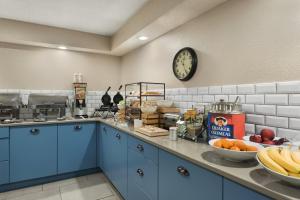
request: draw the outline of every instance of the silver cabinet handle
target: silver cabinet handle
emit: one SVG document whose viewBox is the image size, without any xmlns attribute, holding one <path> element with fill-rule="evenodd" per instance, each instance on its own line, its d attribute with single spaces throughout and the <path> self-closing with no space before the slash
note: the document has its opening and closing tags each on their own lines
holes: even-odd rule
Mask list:
<svg viewBox="0 0 300 200">
<path fill-rule="evenodd" d="M 143 175 L 144 177 L 144 173 L 142 169 L 137 169 L 137 174 L 142 177 Z"/>
<path fill-rule="evenodd" d="M 82 128 L 83 127 L 79 125 L 75 125 L 74 128 L 76 130 L 81 130 Z"/>
<path fill-rule="evenodd" d="M 39 133 L 39 129 L 35 128 L 32 128 L 30 131 L 32 135 L 38 135 Z"/>
<path fill-rule="evenodd" d="M 143 145 L 139 144 L 138 144 L 136 148 L 141 152 L 145 150 L 144 149 Z"/>
<path fill-rule="evenodd" d="M 189 176 L 190 174 L 188 170 L 182 166 L 178 166 L 180 167 L 177 167 L 177 172 L 182 175 L 185 176 Z"/>
</svg>

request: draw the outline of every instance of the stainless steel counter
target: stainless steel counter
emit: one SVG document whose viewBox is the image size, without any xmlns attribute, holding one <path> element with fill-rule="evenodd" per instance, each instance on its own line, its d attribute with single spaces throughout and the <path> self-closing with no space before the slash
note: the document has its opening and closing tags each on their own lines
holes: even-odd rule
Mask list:
<svg viewBox="0 0 300 200">
<path fill-rule="evenodd" d="M 293 200 L 300 199 L 300 188 L 289 185 L 275 178 L 268 173 L 261 167 L 258 164 L 255 160 L 243 163 L 236 163 L 224 160 L 215 154 L 210 146 L 204 143 L 196 143 L 181 139 L 177 141 L 170 141 L 167 136 L 159 137 L 149 137 L 141 134 L 134 131 L 132 127 L 127 127 L 115 124 L 113 121 L 100 119 L 101 118 L 92 118 L 88 119 L 68 119 L 64 121 L 31 122 L 26 122 L 11 124 L 0 125 L 0 127 L 9 126 L 43 125 L 48 124 L 77 123 L 75 122 L 99 122 L 104 123 L 129 134 L 130 135 L 140 139 L 180 157 L 189 161 L 199 166 L 212 171 L 228 179 L 232 180 L 272 198 L 283 200 Z"/>
</svg>

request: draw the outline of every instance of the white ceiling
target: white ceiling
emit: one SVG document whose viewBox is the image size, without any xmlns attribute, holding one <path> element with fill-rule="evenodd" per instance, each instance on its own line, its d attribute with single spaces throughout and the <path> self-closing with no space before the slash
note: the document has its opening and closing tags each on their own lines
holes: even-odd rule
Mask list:
<svg viewBox="0 0 300 200">
<path fill-rule="evenodd" d="M 64 28 L 98 34 L 106 36 L 110 36 L 117 32 L 121 26 L 125 24 L 127 20 L 137 12 L 148 0 L 0 0 L 0 18 L 4 18 L 39 24 Z"/>
</svg>

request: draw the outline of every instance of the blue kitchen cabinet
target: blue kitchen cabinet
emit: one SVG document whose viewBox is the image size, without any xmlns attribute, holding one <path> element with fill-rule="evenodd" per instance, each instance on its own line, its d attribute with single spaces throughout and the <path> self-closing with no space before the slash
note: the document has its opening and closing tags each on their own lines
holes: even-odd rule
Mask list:
<svg viewBox="0 0 300 200">
<path fill-rule="evenodd" d="M 110 180 L 112 178 L 112 174 L 111 172 L 113 149 L 114 148 L 112 144 L 113 138 L 112 138 L 114 134 L 115 130 L 109 126 L 101 124 L 100 128 L 99 137 L 99 145 L 100 157 L 100 161 L 99 163 L 102 170 L 107 176 Z"/>
<path fill-rule="evenodd" d="M 95 168 L 97 167 L 96 138 L 96 123 L 77 123 L 75 124 L 66 124 L 58 126 L 58 174 L 64 173 L 71 172 L 88 169 Z"/>
<path fill-rule="evenodd" d="M 3 138 L 8 138 L 9 136 L 9 128 L 7 127 L 1 127 L 0 130 L 0 139 Z"/>
<path fill-rule="evenodd" d="M 1 161 L 0 164 L 0 185 L 9 183 L 9 161 Z"/>
<path fill-rule="evenodd" d="M 224 178 L 223 185 L 223 200 L 242 200 L 240 199 L 247 200 L 271 200 L 271 199 L 263 195 L 251 190 L 236 183 Z"/>
<path fill-rule="evenodd" d="M 9 160 L 9 139 L 0 139 L 0 161 L 5 161 Z"/>
<path fill-rule="evenodd" d="M 130 136 L 128 138 L 128 199 L 133 200 L 158 200 L 158 148 Z"/>
<path fill-rule="evenodd" d="M 127 134 L 117 130 L 116 130 L 111 134 L 112 154 L 110 165 L 111 169 L 111 180 L 114 185 L 118 190 L 123 197 L 126 198 L 127 196 Z"/>
<path fill-rule="evenodd" d="M 10 182 L 14 182 L 49 176 L 57 174 L 57 125 L 50 125 L 48 126 L 20 127 L 15 127 L 10 129 Z"/>
<path fill-rule="evenodd" d="M 117 189 L 126 200 L 127 194 L 127 134 L 122 132 L 107 125 L 102 124 L 100 130 L 100 158 L 100 166 L 103 171 Z"/>
<path fill-rule="evenodd" d="M 180 200 L 184 199 L 193 200 L 222 200 L 222 177 L 203 168 L 197 166 L 165 151 L 159 149 L 159 200 Z"/>
</svg>

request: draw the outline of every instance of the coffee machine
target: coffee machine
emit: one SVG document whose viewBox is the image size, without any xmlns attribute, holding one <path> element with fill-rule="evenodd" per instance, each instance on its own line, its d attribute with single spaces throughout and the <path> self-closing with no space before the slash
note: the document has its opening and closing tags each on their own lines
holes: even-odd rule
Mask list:
<svg viewBox="0 0 300 200">
<path fill-rule="evenodd" d="M 86 99 L 86 95 L 87 83 L 73 83 L 74 91 L 74 116 L 77 117 L 81 118 L 82 117 L 86 118 L 88 117 L 87 112 Z"/>
</svg>

